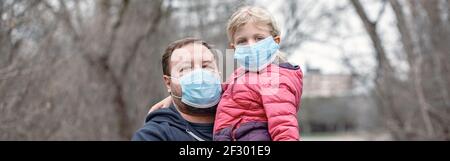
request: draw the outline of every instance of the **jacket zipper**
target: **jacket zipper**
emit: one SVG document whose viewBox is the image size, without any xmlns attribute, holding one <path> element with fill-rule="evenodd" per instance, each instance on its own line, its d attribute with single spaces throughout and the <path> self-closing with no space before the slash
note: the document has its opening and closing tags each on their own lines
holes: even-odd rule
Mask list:
<svg viewBox="0 0 450 161">
<path fill-rule="evenodd" d="M 188 129 L 186 129 L 186 132 L 190 135 L 195 139 L 198 141 L 205 141 L 205 140 L 196 135 Z"/>
</svg>

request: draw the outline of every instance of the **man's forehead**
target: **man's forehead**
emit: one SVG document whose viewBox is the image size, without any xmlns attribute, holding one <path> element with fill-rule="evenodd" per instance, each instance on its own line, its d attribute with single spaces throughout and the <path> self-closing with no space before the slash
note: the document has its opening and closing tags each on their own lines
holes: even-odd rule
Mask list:
<svg viewBox="0 0 450 161">
<path fill-rule="evenodd" d="M 171 57 L 172 57 L 171 60 L 173 63 L 179 62 L 179 63 L 183 62 L 183 63 L 187 62 L 198 61 L 214 61 L 214 56 L 209 49 L 204 46 L 200 44 L 190 44 L 178 49 L 174 50 Z"/>
</svg>

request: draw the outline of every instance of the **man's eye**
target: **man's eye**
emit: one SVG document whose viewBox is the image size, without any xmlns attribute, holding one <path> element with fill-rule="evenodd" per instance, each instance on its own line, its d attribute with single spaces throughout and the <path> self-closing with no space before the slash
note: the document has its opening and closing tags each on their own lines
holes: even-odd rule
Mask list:
<svg viewBox="0 0 450 161">
<path fill-rule="evenodd" d="M 215 69 L 213 65 L 211 64 L 206 64 L 208 65 L 203 65 L 202 68 L 208 70 L 214 71 Z"/>
<path fill-rule="evenodd" d="M 209 65 L 203 65 L 202 68 L 210 68 L 212 66 L 208 64 Z"/>
<path fill-rule="evenodd" d="M 182 68 L 178 71 L 181 72 L 186 72 L 190 70 L 190 68 L 186 67 L 184 68 Z"/>
</svg>

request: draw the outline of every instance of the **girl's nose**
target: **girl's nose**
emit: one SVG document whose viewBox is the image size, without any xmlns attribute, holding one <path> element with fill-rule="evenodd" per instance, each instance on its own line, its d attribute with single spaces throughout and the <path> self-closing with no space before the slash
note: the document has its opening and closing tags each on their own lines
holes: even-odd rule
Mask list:
<svg viewBox="0 0 450 161">
<path fill-rule="evenodd" d="M 256 40 L 254 39 L 248 39 L 248 40 L 247 44 L 250 45 L 252 45 L 256 43 Z"/>
</svg>

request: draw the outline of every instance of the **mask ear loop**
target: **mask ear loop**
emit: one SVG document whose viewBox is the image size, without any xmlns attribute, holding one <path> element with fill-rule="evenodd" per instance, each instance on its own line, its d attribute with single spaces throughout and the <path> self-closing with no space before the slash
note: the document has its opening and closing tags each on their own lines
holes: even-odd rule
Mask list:
<svg viewBox="0 0 450 161">
<path fill-rule="evenodd" d="M 178 99 L 182 99 L 183 98 L 175 95 L 171 92 L 169 92 L 170 95 Z"/>
<path fill-rule="evenodd" d="M 174 97 L 181 100 L 183 98 L 181 96 L 177 96 L 170 91 L 169 94 Z M 178 79 L 178 78 L 170 76 L 168 77 L 171 79 Z"/>
</svg>

